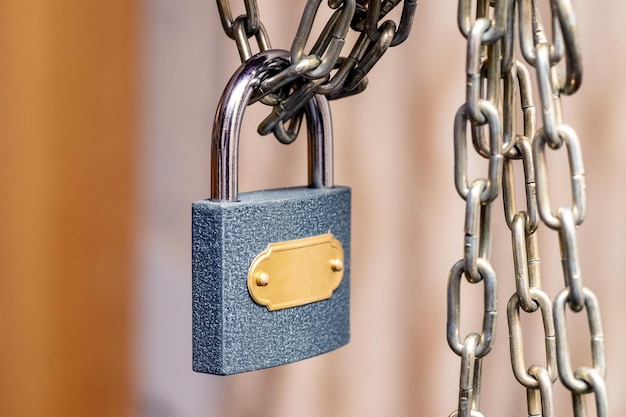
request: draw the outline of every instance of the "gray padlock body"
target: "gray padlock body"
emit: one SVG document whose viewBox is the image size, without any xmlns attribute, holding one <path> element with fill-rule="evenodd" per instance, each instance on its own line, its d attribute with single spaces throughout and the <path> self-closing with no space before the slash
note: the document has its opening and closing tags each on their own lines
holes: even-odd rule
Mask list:
<svg viewBox="0 0 626 417">
<path fill-rule="evenodd" d="M 206 200 L 194 202 L 192 208 L 193 371 L 225 375 L 272 367 L 304 359 L 327 352 L 347 344 L 349 338 L 351 190 L 347 186 L 321 189 L 297 187 L 241 193 L 237 202 L 225 202 Z M 344 275 L 340 285 L 329 299 L 272 312 L 253 301 L 247 289 L 247 272 L 254 258 L 272 243 L 320 235 L 329 232 L 342 243 L 344 251 Z"/>
</svg>

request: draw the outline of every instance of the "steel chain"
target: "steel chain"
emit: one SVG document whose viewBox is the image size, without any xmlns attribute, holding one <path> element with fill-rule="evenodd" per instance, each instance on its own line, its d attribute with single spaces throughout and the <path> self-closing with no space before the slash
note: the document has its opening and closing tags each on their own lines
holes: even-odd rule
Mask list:
<svg viewBox="0 0 626 417">
<path fill-rule="evenodd" d="M 337 99 L 357 94 L 365 90 L 368 84 L 367 74 L 390 47 L 398 45 L 406 40 L 410 32 L 418 0 L 328 0 L 329 8 L 335 10 L 309 52 L 305 52 L 322 0 L 308 0 L 291 47 L 291 61 L 288 67 L 270 74 L 262 81 L 251 98 L 251 102 L 259 101 L 272 107 L 272 112 L 259 124 L 258 131 L 262 136 L 272 132 L 281 143 L 288 144 L 296 139 L 302 119 L 304 104 L 316 94 L 322 94 L 331 99 Z M 261 21 L 257 0 L 244 0 L 245 13 L 233 19 L 229 0 L 216 0 L 223 29 L 227 36 L 235 41 L 242 63 L 254 54 L 250 39 L 255 38 L 257 53 L 271 48 L 269 37 Z M 348 55 L 341 56 L 349 28 L 361 33 Z M 403 2 L 402 11 L 398 24 L 391 20 L 384 20 L 388 13 Z"/>
<path fill-rule="evenodd" d="M 538 0 L 477 0 L 473 10 L 471 0 L 459 0 L 457 21 L 459 29 L 467 41 L 466 78 L 466 101 L 458 110 L 454 124 L 455 183 L 458 193 L 466 201 L 464 257 L 451 268 L 448 281 L 447 338 L 451 349 L 462 358 L 458 406 L 451 416 L 484 417 L 479 409 L 482 363 L 494 345 L 497 309 L 496 274 L 491 264 L 491 207 L 502 189 L 506 223 L 511 231 L 516 289 L 507 306 L 512 369 L 516 378 L 527 390 L 528 415 L 554 416 L 552 388 L 558 376 L 572 394 L 575 417 L 586 415 L 584 396 L 594 393 L 597 417 L 608 417 L 605 377 L 606 368 L 601 319 L 597 297 L 583 285 L 575 230 L 584 220 L 586 209 L 584 171 L 580 142 L 573 128 L 563 123 L 560 96 L 576 93 L 582 81 L 581 54 L 574 11 L 570 0 L 550 0 L 551 40 L 545 32 Z M 301 107 L 317 93 L 335 99 L 362 92 L 367 86 L 367 74 L 388 48 L 404 41 L 409 34 L 417 0 L 404 0 L 399 24 L 383 18 L 402 0 L 329 0 L 328 5 L 334 11 L 309 53 L 304 50 L 322 0 L 308 0 L 291 51 L 291 63 L 285 68 L 267 74 L 251 100 L 273 106 L 271 114 L 258 126 L 261 134 L 273 132 L 282 143 L 291 143 L 297 135 L 301 120 Z M 245 14 L 233 19 L 228 0 L 216 0 L 224 32 L 235 41 L 242 61 L 253 55 L 250 39 L 255 38 L 259 52 L 272 48 L 261 20 L 256 0 L 244 0 Z M 559 234 L 565 288 L 552 300 L 541 287 L 537 237 L 539 220 Z M 572 370 L 567 339 L 565 313 L 568 308 L 574 312 L 586 311 L 591 337 L 592 365 Z M 553 150 L 565 149 L 568 155 L 572 203 L 552 210 L 548 189 L 546 146 Z M 462 338 L 460 334 L 460 283 L 463 275 L 469 283 L 484 283 L 484 311 L 481 333 L 473 332 Z M 534 364 L 527 368 L 523 354 L 520 309 L 528 313 L 541 312 L 546 358 L 545 366 Z M 535 68 L 543 126 L 537 131 L 529 71 L 514 55 L 516 22 L 518 26 L 521 55 L 527 64 Z M 488 160 L 487 176 L 468 181 L 468 123 L 473 146 L 477 153 Z M 513 162 L 520 159 L 523 164 L 526 210 L 517 211 Z M 347 57 L 341 55 L 349 28 L 361 33 Z M 517 112 L 523 115 L 523 133 L 515 133 Z"/>
<path fill-rule="evenodd" d="M 467 41 L 466 78 L 466 100 L 457 113 L 454 124 L 455 187 L 466 203 L 465 220 L 464 257 L 451 268 L 448 280 L 447 337 L 451 349 L 462 358 L 458 407 L 450 416 L 479 417 L 481 365 L 494 343 L 495 318 L 497 313 L 496 274 L 491 265 L 490 209 L 502 189 L 506 223 L 511 230 L 516 291 L 510 299 L 507 308 L 511 362 L 514 376 L 527 390 L 528 416 L 554 416 L 553 385 L 558 377 L 572 394 L 574 417 L 586 416 L 584 396 L 594 393 L 597 417 L 609 416 L 605 380 L 606 367 L 600 310 L 597 298 L 583 283 L 575 229 L 584 221 L 586 210 L 584 171 L 580 142 L 573 128 L 563 123 L 560 98 L 562 94 L 571 95 L 579 88 L 582 77 L 581 56 L 575 16 L 570 0 L 550 0 L 551 39 L 545 34 L 538 0 L 476 0 L 474 10 L 471 0 L 459 0 L 457 22 L 460 31 Z M 558 233 L 565 286 L 553 300 L 541 287 L 537 231 L 541 222 Z M 481 333 L 474 332 L 462 339 L 460 335 L 460 289 L 461 275 L 470 283 L 484 282 L 485 308 Z M 565 317 L 567 308 L 575 313 L 586 311 L 591 341 L 592 364 L 573 370 L 570 360 Z M 571 202 L 553 210 L 549 196 L 546 154 L 547 147 L 556 151 L 564 148 L 568 155 Z M 527 313 L 539 312 L 542 316 L 546 363 L 528 367 L 524 358 L 521 310 Z M 535 69 L 543 125 L 538 131 L 529 71 L 523 63 L 514 59 L 516 23 L 519 31 L 520 51 L 524 61 Z M 468 130 L 477 154 L 488 160 L 488 171 L 485 177 L 468 181 Z M 525 208 L 519 211 L 516 204 L 514 162 L 519 159 L 523 165 Z M 523 120 L 523 133 L 516 132 L 516 116 L 521 113 Z"/>
</svg>

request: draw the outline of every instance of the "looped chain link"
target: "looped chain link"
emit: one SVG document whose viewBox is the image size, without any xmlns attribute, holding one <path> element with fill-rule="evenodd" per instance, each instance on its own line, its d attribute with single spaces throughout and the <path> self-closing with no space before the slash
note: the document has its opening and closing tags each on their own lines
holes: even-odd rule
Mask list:
<svg viewBox="0 0 626 417">
<path fill-rule="evenodd" d="M 361 30 L 367 33 L 370 39 L 375 42 L 380 36 L 382 32 L 378 23 L 383 18 L 399 3 L 399 0 L 387 0 L 383 2 L 374 0 L 367 1 L 360 1 L 361 5 L 367 10 L 365 20 L 365 28 Z M 417 4 L 417 0 L 404 0 L 400 21 L 395 30 L 391 41 L 390 46 L 394 46 L 398 45 L 406 40 L 410 32 Z M 383 23 L 383 25 L 393 21 L 388 20 Z"/>
<path fill-rule="evenodd" d="M 573 129 L 565 125 L 559 125 L 557 128 L 557 134 L 561 141 L 561 144 L 565 144 L 567 151 L 570 170 L 572 201 L 571 209 L 577 226 L 583 222 L 586 212 L 586 206 L 584 172 L 581 148 L 578 138 Z M 560 220 L 552 213 L 548 190 L 548 179 L 546 157 L 545 153 L 546 149 L 546 145 L 550 146 L 549 138 L 546 134 L 546 130 L 540 130 L 535 137 L 533 145 L 533 158 L 536 164 L 537 198 L 539 212 L 542 219 L 546 224 L 553 229 L 558 230 L 561 226 Z"/>
<path fill-rule="evenodd" d="M 524 359 L 522 331 L 520 314 L 521 300 L 517 293 L 512 295 L 507 307 L 507 314 L 509 329 L 511 359 L 514 375 L 519 382 L 527 388 L 539 388 L 539 380 L 527 370 L 526 364 Z M 541 367 L 534 365 L 535 367 L 545 369 L 550 380 L 553 384 L 557 378 L 557 356 L 555 336 L 555 331 L 552 310 L 552 301 L 548 295 L 542 290 L 536 287 L 529 288 L 530 299 L 534 306 L 527 312 L 533 312 L 539 309 L 541 313 L 544 332 L 546 359 L 546 367 Z"/>
<path fill-rule="evenodd" d="M 477 352 L 480 342 L 480 335 L 471 332 L 465 339 L 461 353 L 461 372 L 459 386 L 459 392 L 458 417 L 473 417 L 482 416 L 482 414 L 477 412 L 480 393 L 481 362 Z"/>
<path fill-rule="evenodd" d="M 344 44 L 352 17 L 356 7 L 356 0 L 344 0 L 340 9 L 333 15 L 334 19 L 331 19 L 323 32 L 322 42 L 317 42 L 311 51 L 310 55 L 305 54 L 304 49 L 306 44 L 309 39 L 311 30 L 318 10 L 322 0 L 309 0 L 306 7 L 294 40 L 291 49 L 291 60 L 293 65 L 297 65 L 304 59 L 310 59 L 311 55 L 319 58 L 320 64 L 316 67 L 304 73 L 304 76 L 311 79 L 317 79 L 322 78 L 329 74 L 334 67 Z"/>
<path fill-rule="evenodd" d="M 529 368 L 528 373 L 536 382 L 536 388 L 527 387 L 528 412 L 529 416 L 554 417 L 553 391 L 552 388 L 554 381 L 550 376 L 549 371 L 541 366 L 534 365 Z"/>
<path fill-rule="evenodd" d="M 304 105 L 316 94 L 321 94 L 330 99 L 344 98 L 364 91 L 368 84 L 367 74 L 390 47 L 398 45 L 406 40 L 410 32 L 418 0 L 328 0 L 328 6 L 334 11 L 309 52 L 305 52 L 322 0 L 307 0 L 291 49 L 290 65 L 262 80 L 251 97 L 251 102 L 259 101 L 272 107 L 271 113 L 259 124 L 258 131 L 262 136 L 272 132 L 281 143 L 290 144 L 297 138 L 301 123 Z M 233 19 L 229 0 L 216 0 L 222 26 L 226 35 L 235 41 L 242 63 L 255 54 L 272 48 L 264 26 L 261 21 L 257 0 L 244 0 L 245 13 Z M 349 28 L 361 33 L 347 56 L 341 56 Z M 403 1 L 401 16 L 398 24 L 391 20 L 380 21 Z M 251 37 L 256 41 L 256 53 L 250 42 Z"/>
<path fill-rule="evenodd" d="M 557 358 L 560 378 L 564 385 L 571 391 L 576 394 L 587 394 L 593 392 L 594 386 L 590 384 L 583 378 L 578 378 L 572 370 L 570 359 L 565 319 L 565 311 L 566 303 L 571 295 L 569 288 L 564 288 L 556 297 L 554 303 L 554 314 L 556 334 L 557 354 Z M 590 289 L 583 288 L 584 308 L 586 310 L 591 339 L 592 369 L 596 371 L 599 377 L 605 378 L 606 366 L 603 332 L 598 300 Z"/>
<path fill-rule="evenodd" d="M 495 327 L 497 310 L 496 289 L 497 284 L 495 272 L 489 262 L 483 259 L 478 259 L 477 264 L 478 274 L 480 274 L 481 281 L 473 281 L 468 278 L 468 282 L 478 282 L 482 281 L 484 284 L 484 308 L 482 324 L 482 332 L 478 335 L 480 340 L 475 350 L 476 357 L 480 358 L 488 354 L 492 348 L 495 334 Z M 449 274 L 448 291 L 448 302 L 447 335 L 448 343 L 451 348 L 457 355 L 461 355 L 464 347 L 460 337 L 460 291 L 461 277 L 465 272 L 465 264 L 462 259 L 454 265 Z"/>
<path fill-rule="evenodd" d="M 244 0 L 244 3 L 246 14 L 239 16 L 244 19 L 245 24 L 244 26 L 247 37 L 255 36 L 261 25 L 259 16 L 258 7 L 256 0 Z M 229 0 L 217 0 L 217 5 L 223 29 L 227 36 L 234 40 L 236 36 L 235 33 L 235 19 L 233 19 Z"/>
<path fill-rule="evenodd" d="M 560 94 L 571 95 L 578 90 L 582 77 L 581 56 L 575 17 L 570 0 L 542 0 L 549 3 L 552 39 L 546 34 L 538 0 L 459 0 L 457 22 L 460 31 L 467 41 L 466 76 L 466 101 L 455 114 L 454 126 L 455 188 L 466 203 L 464 239 L 464 257 L 451 268 L 448 281 L 447 340 L 452 350 L 462 359 L 458 408 L 450 416 L 483 417 L 479 409 L 481 372 L 473 367 L 484 362 L 494 343 L 497 297 L 495 293 L 496 274 L 491 265 L 491 220 L 490 209 L 502 190 L 505 220 L 511 231 L 516 292 L 511 297 L 507 306 L 511 362 L 514 377 L 527 389 L 528 416 L 554 416 L 553 385 L 558 377 L 572 394 L 574 417 L 586 416 L 584 396 L 594 393 L 597 417 L 608 417 L 608 405 L 604 378 L 606 369 L 603 335 L 598 300 L 583 284 L 575 229 L 584 221 L 586 210 L 584 170 L 580 142 L 573 128 L 563 123 Z M 540 222 L 558 233 L 565 286 L 553 300 L 541 287 L 538 233 Z M 485 308 L 482 333 L 471 333 L 461 342 L 459 327 L 460 317 L 460 278 L 462 274 L 469 283 L 484 282 Z M 574 313 L 585 311 L 590 332 L 592 365 L 572 370 L 567 339 L 565 312 L 568 307 Z M 552 208 L 548 190 L 547 148 L 556 151 L 564 148 L 568 155 L 571 203 Z M 522 310 L 529 314 L 541 314 L 544 338 L 545 364 L 527 366 L 523 352 Z M 468 181 L 468 129 L 477 155 L 489 161 L 488 175 Z M 535 69 L 542 125 L 537 131 L 531 76 L 525 65 L 515 59 L 516 21 L 519 27 L 519 49 L 524 60 Z M 514 160 L 520 160 L 523 167 L 525 207 L 518 211 Z M 518 133 L 517 116 L 521 112 L 523 131 Z"/>
<path fill-rule="evenodd" d="M 477 104 L 477 109 L 483 117 L 484 122 L 479 124 L 488 123 L 490 144 L 488 154 L 489 161 L 488 176 L 486 179 L 486 186 L 480 196 L 481 202 L 484 204 L 491 202 L 497 197 L 501 183 L 502 173 L 503 156 L 501 150 L 502 130 L 501 132 L 499 113 L 497 109 L 491 102 L 484 100 L 480 100 Z M 468 110 L 468 105 L 464 104 L 457 112 L 454 124 L 455 179 L 455 183 L 457 191 L 462 198 L 466 199 L 470 188 L 467 177 L 468 161 L 467 148 L 467 139 L 466 126 L 468 122 L 473 123 Z"/>
</svg>

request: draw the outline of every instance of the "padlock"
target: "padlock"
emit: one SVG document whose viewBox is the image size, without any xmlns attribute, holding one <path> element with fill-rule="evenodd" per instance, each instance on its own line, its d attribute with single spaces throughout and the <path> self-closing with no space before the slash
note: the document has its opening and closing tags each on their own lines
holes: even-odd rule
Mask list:
<svg viewBox="0 0 626 417">
<path fill-rule="evenodd" d="M 332 134 L 330 107 L 325 97 L 317 96 L 306 103 L 309 157 L 309 186 L 263 190 L 238 194 L 238 157 L 239 133 L 244 111 L 254 90 L 270 68 L 274 71 L 278 61 L 288 66 L 286 51 L 270 50 L 254 56 L 243 64 L 230 80 L 220 100 L 216 114 L 212 139 L 211 172 L 211 199 L 193 202 L 192 222 L 193 371 L 225 375 L 277 366 L 312 357 L 342 347 L 349 339 L 351 189 L 333 185 Z"/>
</svg>

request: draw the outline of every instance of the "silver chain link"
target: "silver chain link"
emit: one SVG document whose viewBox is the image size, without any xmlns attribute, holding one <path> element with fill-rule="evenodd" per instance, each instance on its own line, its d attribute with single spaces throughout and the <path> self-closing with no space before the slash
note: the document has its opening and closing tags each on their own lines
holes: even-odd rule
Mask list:
<svg viewBox="0 0 626 417">
<path fill-rule="evenodd" d="M 496 274 L 491 265 L 490 209 L 502 189 L 505 219 L 511 231 L 516 292 L 510 298 L 507 308 L 511 362 L 514 376 L 527 390 L 528 416 L 554 416 L 553 385 L 558 377 L 572 394 L 574 417 L 586 416 L 584 396 L 594 393 L 597 417 L 608 417 L 608 408 L 605 381 L 606 364 L 601 319 L 597 298 L 583 283 L 579 261 L 576 228 L 582 224 L 586 210 L 584 171 L 580 142 L 573 128 L 563 123 L 560 95 L 572 95 L 579 88 L 582 76 L 581 56 L 575 16 L 570 0 L 551 0 L 549 4 L 552 39 L 548 39 L 542 21 L 539 0 L 477 0 L 472 11 L 472 0 L 458 0 L 458 28 L 467 40 L 466 74 L 467 78 L 466 101 L 456 114 L 454 125 L 455 185 L 459 195 L 466 201 L 464 257 L 451 268 L 448 281 L 447 338 L 451 349 L 462 358 L 458 406 L 451 416 L 479 417 L 481 363 L 493 346 L 497 311 Z M 541 287 L 537 233 L 540 221 L 558 233 L 565 286 L 553 300 Z M 460 282 L 463 275 L 470 284 L 484 282 L 485 308 L 481 333 L 474 332 L 461 339 L 459 328 L 460 314 Z M 586 311 L 591 341 L 592 365 L 572 370 L 567 336 L 566 313 L 568 309 L 575 313 Z M 568 152 L 571 204 L 553 209 L 549 198 L 546 148 Z M 520 310 L 530 313 L 541 312 L 546 358 L 544 365 L 533 364 L 528 368 L 524 357 Z M 543 125 L 537 130 L 529 70 L 514 55 L 517 23 L 519 29 L 520 49 L 524 61 L 535 69 Z M 469 182 L 467 133 L 469 129 L 476 153 L 489 161 L 487 175 Z M 516 202 L 514 160 L 520 160 L 523 165 L 526 207 L 518 212 Z M 523 118 L 523 132 L 516 134 L 516 116 L 520 112 Z"/>
<path fill-rule="evenodd" d="M 368 85 L 367 74 L 390 47 L 398 45 L 406 40 L 410 32 L 418 0 L 328 0 L 328 7 L 334 11 L 310 51 L 305 52 L 322 0 L 308 0 L 291 47 L 291 57 L 289 65 L 283 69 L 267 75 L 251 98 L 252 102 L 259 101 L 272 107 L 272 112 L 259 124 L 258 131 L 262 136 L 272 132 L 281 143 L 290 144 L 297 136 L 302 118 L 304 104 L 316 94 L 322 94 L 331 99 L 338 99 L 363 92 Z M 250 58 L 254 53 L 249 39 L 255 38 L 258 52 L 270 49 L 271 44 L 264 26 L 261 21 L 257 0 L 244 0 L 245 13 L 233 19 L 229 0 L 217 0 L 218 10 L 225 34 L 235 41 L 242 62 Z M 360 33 L 348 56 L 341 56 L 350 27 Z M 403 1 L 401 16 L 397 25 L 393 20 L 382 19 Z"/>
</svg>

